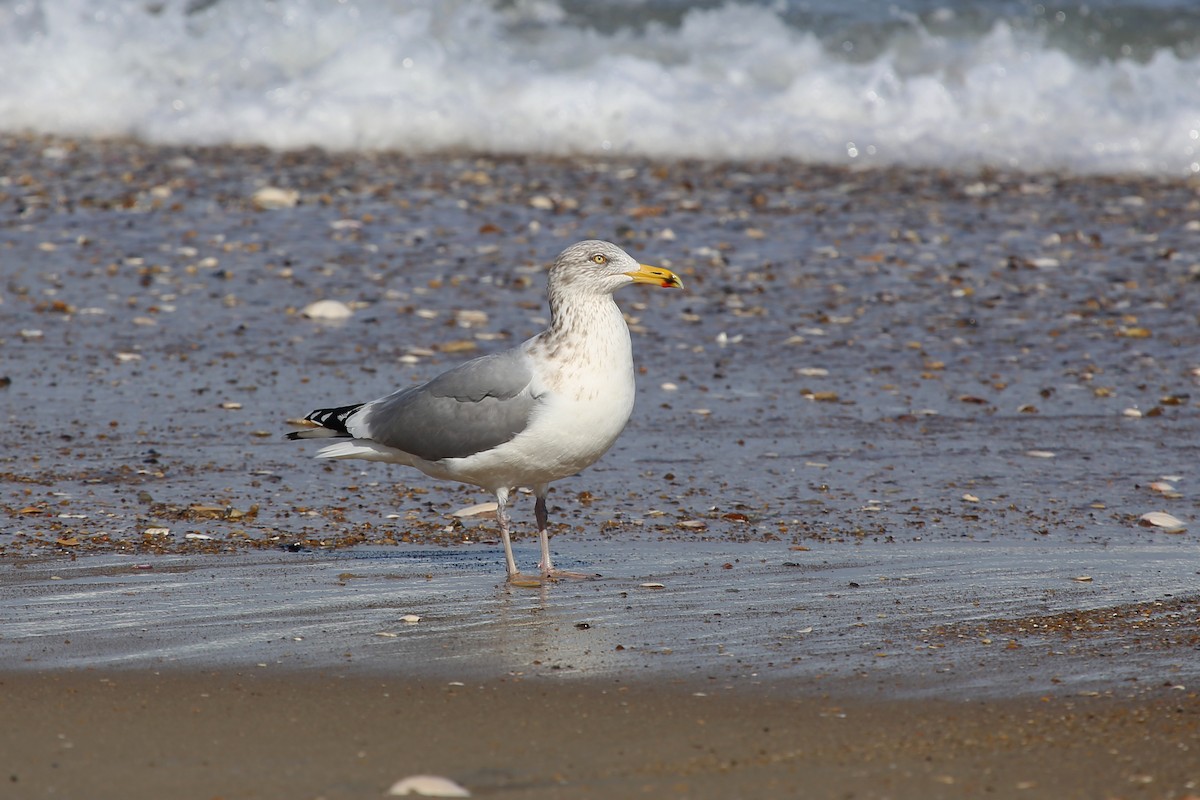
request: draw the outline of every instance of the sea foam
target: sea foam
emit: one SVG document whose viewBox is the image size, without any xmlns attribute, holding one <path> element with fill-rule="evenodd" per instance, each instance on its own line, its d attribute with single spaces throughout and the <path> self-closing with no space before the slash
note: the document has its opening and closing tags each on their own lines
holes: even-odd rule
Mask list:
<svg viewBox="0 0 1200 800">
<path fill-rule="evenodd" d="M 792 158 L 815 162 L 1013 168 L 1182 175 L 1200 172 L 1200 60 L 1163 45 L 1145 57 L 1084 57 L 1049 42 L 1046 33 L 996 17 L 979 29 L 943 30 L 925 18 L 900 19 L 871 32 L 878 43 L 868 55 L 837 46 L 815 29 L 800 28 L 777 6 L 745 2 L 683 11 L 671 22 L 650 17 L 636 25 L 587 25 L 554 1 L 491 4 L 478 0 L 372 3 L 238 0 L 146 3 L 129 0 L 0 1 L 0 129 L 84 136 L 134 136 L 154 143 L 259 144 L 273 148 L 396 149 L 414 153 L 457 151 L 534 154 L 600 154 L 729 159 Z M 934 19 L 951 20 L 956 12 L 941 8 Z"/>
</svg>

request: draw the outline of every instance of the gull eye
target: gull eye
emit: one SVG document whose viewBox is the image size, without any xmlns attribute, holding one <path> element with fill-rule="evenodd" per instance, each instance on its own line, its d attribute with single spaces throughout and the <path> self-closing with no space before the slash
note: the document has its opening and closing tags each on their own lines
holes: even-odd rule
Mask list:
<svg viewBox="0 0 1200 800">
<path fill-rule="evenodd" d="M 598 265 L 602 265 L 607 263 L 608 259 L 603 255 L 600 254 L 596 254 L 591 257 L 591 261 Z"/>
</svg>

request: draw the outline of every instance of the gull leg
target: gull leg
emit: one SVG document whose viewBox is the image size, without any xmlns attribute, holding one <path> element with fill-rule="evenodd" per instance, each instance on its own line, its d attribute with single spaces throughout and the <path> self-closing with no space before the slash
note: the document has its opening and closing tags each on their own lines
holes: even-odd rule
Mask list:
<svg viewBox="0 0 1200 800">
<path fill-rule="evenodd" d="M 500 529 L 506 563 L 507 577 L 511 581 L 518 572 L 511 544 L 509 518 L 507 508 L 509 489 L 504 488 L 496 491 L 495 495 L 497 500 L 497 519 Z"/>
<path fill-rule="evenodd" d="M 585 579 L 594 576 L 581 573 L 556 569 L 552 564 L 549 542 L 548 525 L 548 514 L 546 502 L 547 487 L 536 487 L 535 517 L 539 533 L 539 539 L 541 554 L 541 559 L 538 566 L 544 579 L 555 580 L 562 578 Z"/>
<path fill-rule="evenodd" d="M 544 493 L 538 492 L 536 496 L 535 507 L 535 517 L 539 534 L 539 540 L 541 556 L 539 568 L 544 575 L 550 573 L 553 569 L 552 565 L 547 526 L 548 522 L 548 515 Z"/>
<path fill-rule="evenodd" d="M 536 587 L 541 585 L 541 579 L 537 577 L 524 575 L 518 570 L 512 548 L 510 532 L 510 519 L 507 508 L 510 492 L 509 488 L 502 488 L 495 492 L 497 500 L 497 519 L 500 529 L 506 562 L 507 580 L 511 585 L 523 587 Z"/>
</svg>

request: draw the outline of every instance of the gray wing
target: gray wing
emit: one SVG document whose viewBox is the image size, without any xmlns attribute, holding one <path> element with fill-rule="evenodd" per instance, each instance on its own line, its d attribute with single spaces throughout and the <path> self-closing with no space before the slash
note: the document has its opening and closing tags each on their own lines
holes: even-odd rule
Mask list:
<svg viewBox="0 0 1200 800">
<path fill-rule="evenodd" d="M 516 349 L 474 359 L 446 372 L 423 385 L 405 389 L 366 405 L 360 426 L 355 424 L 351 433 L 429 460 L 463 457 L 491 449 L 512 439 L 526 427 L 536 402 L 529 389 L 532 375 L 522 350 Z"/>
</svg>

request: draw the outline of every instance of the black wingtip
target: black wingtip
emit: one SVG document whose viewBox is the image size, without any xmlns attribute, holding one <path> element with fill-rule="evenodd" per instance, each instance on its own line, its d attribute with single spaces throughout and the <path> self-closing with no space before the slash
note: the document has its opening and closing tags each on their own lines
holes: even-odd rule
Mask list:
<svg viewBox="0 0 1200 800">
<path fill-rule="evenodd" d="M 289 440 L 293 440 L 332 437 L 347 437 L 352 436 L 347 429 L 347 419 L 365 404 L 359 403 L 341 407 L 321 409 L 316 410 L 306 416 L 305 420 L 319 426 L 305 430 L 289 432 L 284 436 Z"/>
<path fill-rule="evenodd" d="M 345 434 L 349 433 L 346 426 L 347 419 L 356 411 L 365 404 L 358 403 L 341 407 L 315 410 L 307 416 L 306 420 L 338 433 Z"/>
</svg>

